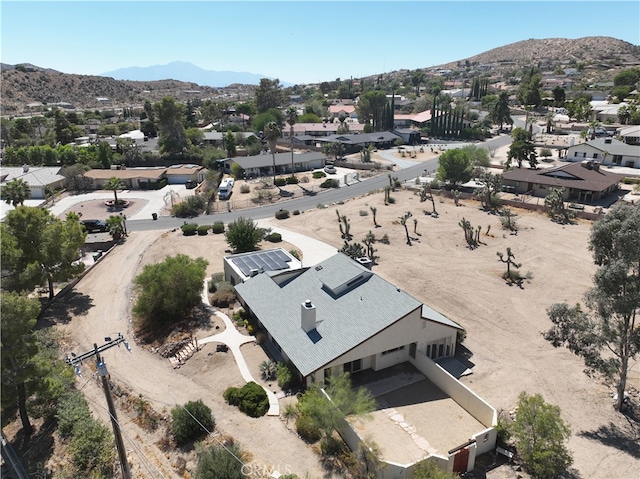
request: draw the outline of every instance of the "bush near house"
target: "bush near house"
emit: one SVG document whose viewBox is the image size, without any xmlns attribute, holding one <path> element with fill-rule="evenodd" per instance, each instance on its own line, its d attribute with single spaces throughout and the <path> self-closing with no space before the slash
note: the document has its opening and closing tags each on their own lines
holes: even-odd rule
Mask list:
<svg viewBox="0 0 640 479">
<path fill-rule="evenodd" d="M 293 176 L 290 176 L 286 178 L 286 183 L 289 184 L 297 184 L 299 183 L 299 179 L 297 177 Z"/>
<path fill-rule="evenodd" d="M 312 174 L 312 175 L 314 179 L 318 179 L 326 177 L 326 174 L 322 171 L 314 171 Z"/>
<path fill-rule="evenodd" d="M 219 234 L 224 233 L 225 229 L 224 223 L 220 221 L 216 221 L 212 226 L 212 233 L 217 234 Z"/>
<path fill-rule="evenodd" d="M 282 241 L 282 238 L 280 233 L 273 232 L 269 234 L 266 239 L 271 242 L 273 243 L 277 243 Z"/>
<path fill-rule="evenodd" d="M 309 443 L 314 443 L 318 441 L 321 437 L 321 432 L 310 416 L 306 414 L 301 414 L 296 420 L 295 427 L 296 425 L 296 431 L 300 436 L 304 440 Z"/>
<path fill-rule="evenodd" d="M 335 179 L 328 179 L 319 185 L 322 188 L 338 188 L 339 186 L 339 181 Z"/>
<path fill-rule="evenodd" d="M 212 432 L 215 426 L 215 422 L 210 408 L 204 404 L 202 400 L 191 401 L 182 406 L 177 406 L 171 410 L 172 421 L 171 424 L 171 431 L 178 445 L 183 445 L 206 435 L 207 431 Z"/>
<path fill-rule="evenodd" d="M 224 399 L 231 405 L 237 406 L 244 413 L 251 417 L 260 417 L 266 414 L 269 408 L 269 403 L 267 395 L 263 388 L 251 380 L 241 388 L 230 387 L 226 389 L 223 395 Z"/>
<path fill-rule="evenodd" d="M 183 235 L 188 236 L 196 235 L 198 229 L 198 225 L 195 223 L 187 223 L 182 226 L 181 229 L 183 233 Z"/>
<path fill-rule="evenodd" d="M 276 178 L 274 184 L 279 187 L 284 186 L 288 183 L 287 182 L 285 178 Z"/>
<path fill-rule="evenodd" d="M 278 219 L 285 219 L 289 218 L 289 211 L 285 209 L 281 209 L 275 212 L 275 218 Z"/>
<path fill-rule="evenodd" d="M 207 235 L 208 234 L 208 230 L 212 227 L 208 225 L 201 225 L 197 227 L 197 234 L 201 236 Z"/>
</svg>

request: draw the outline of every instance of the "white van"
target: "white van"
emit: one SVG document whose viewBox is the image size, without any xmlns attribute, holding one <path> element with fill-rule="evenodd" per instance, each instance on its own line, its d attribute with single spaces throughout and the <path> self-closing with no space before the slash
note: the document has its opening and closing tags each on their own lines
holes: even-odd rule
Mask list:
<svg viewBox="0 0 640 479">
<path fill-rule="evenodd" d="M 234 181 L 231 177 L 223 180 L 220 184 L 218 191 L 218 196 L 219 200 L 227 200 L 231 196 L 234 183 Z"/>
</svg>

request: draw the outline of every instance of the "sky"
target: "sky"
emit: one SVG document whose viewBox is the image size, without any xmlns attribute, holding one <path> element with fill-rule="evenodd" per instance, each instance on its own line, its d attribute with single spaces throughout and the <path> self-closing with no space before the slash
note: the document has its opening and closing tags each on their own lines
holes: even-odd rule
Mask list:
<svg viewBox="0 0 640 479">
<path fill-rule="evenodd" d="M 466 58 L 503 45 L 532 38 L 578 38 L 586 36 L 610 36 L 638 45 L 640 41 L 640 4 L 637 0 L 611 1 L 446 1 L 253 1 L 112 1 L 2 1 L 0 5 L 0 61 L 7 64 L 28 63 L 66 73 L 97 75 L 124 67 L 162 65 L 175 61 L 190 62 L 207 70 L 251 72 L 294 84 L 310 83 L 370 75 L 404 69 L 425 68 Z"/>
</svg>

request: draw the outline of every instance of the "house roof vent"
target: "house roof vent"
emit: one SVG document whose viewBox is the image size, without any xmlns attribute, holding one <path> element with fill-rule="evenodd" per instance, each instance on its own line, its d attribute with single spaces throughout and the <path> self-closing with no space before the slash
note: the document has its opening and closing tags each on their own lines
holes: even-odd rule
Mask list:
<svg viewBox="0 0 640 479">
<path fill-rule="evenodd" d="M 607 144 L 612 144 L 612 139 L 610 138 L 608 138 L 604 140 L 604 143 Z"/>
</svg>

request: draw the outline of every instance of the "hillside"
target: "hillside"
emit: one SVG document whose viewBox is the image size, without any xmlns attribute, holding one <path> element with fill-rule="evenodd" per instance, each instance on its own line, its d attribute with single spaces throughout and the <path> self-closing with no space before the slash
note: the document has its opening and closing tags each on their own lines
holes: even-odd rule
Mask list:
<svg viewBox="0 0 640 479">
<path fill-rule="evenodd" d="M 440 68 L 455 68 L 460 62 L 464 63 L 466 59 L 472 64 L 488 64 L 513 62 L 518 65 L 535 65 L 539 63 L 567 65 L 573 62 L 590 64 L 605 64 L 611 67 L 622 66 L 626 63 L 640 64 L 640 46 L 610 37 L 585 37 L 577 39 L 554 38 L 544 39 L 530 39 L 514 43 L 493 49 L 468 58 L 441 65 Z"/>
<path fill-rule="evenodd" d="M 172 80 L 150 81 L 122 81 L 106 77 L 69 74 L 36 68 L 16 69 L 3 66 L 0 78 L 2 115 L 18 113 L 31 103 L 52 103 L 65 102 L 81 108 L 103 108 L 107 106 L 120 107 L 124 106 L 141 105 L 147 100 L 155 102 L 168 94 L 181 99 L 211 97 L 217 94 L 219 90 L 215 88 L 200 86 L 195 83 Z"/>
</svg>

